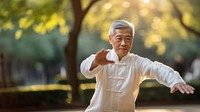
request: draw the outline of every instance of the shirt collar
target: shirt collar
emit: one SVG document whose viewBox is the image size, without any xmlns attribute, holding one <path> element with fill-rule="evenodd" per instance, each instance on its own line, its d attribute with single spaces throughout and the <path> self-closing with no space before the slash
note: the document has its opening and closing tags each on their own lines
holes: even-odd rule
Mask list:
<svg viewBox="0 0 200 112">
<path fill-rule="evenodd" d="M 127 55 L 126 55 L 119 61 L 119 58 L 114 49 L 111 50 L 112 57 L 116 63 L 117 62 L 122 62 L 126 60 L 130 57 L 130 53 L 129 51 Z"/>
</svg>

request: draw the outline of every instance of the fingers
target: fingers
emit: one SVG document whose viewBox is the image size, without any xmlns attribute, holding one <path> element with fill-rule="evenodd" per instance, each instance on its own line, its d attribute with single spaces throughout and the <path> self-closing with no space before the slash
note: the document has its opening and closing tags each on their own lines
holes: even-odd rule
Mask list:
<svg viewBox="0 0 200 112">
<path fill-rule="evenodd" d="M 107 58 L 106 57 L 109 52 L 109 50 L 101 49 L 100 51 L 96 53 L 95 62 L 97 65 L 103 65 L 113 63 L 115 62 L 111 60 L 107 60 Z"/>
<path fill-rule="evenodd" d="M 104 49 L 103 49 L 99 51 L 98 51 L 96 55 L 96 59 L 103 60 L 101 59 L 106 59 L 106 55 L 107 55 L 109 51 Z"/>
<path fill-rule="evenodd" d="M 96 55 L 100 55 L 105 56 L 108 54 L 109 50 L 102 49 L 96 53 L 98 54 Z"/>
<path fill-rule="evenodd" d="M 178 89 L 182 94 L 185 94 L 186 91 L 184 86 L 179 86 Z"/>
<path fill-rule="evenodd" d="M 183 85 L 181 85 L 182 92 L 180 93 L 182 93 L 185 94 L 183 93 L 189 94 L 193 94 L 194 92 L 194 88 L 192 86 L 185 84 Z"/>
<path fill-rule="evenodd" d="M 179 84 L 175 84 L 173 88 L 171 89 L 170 93 L 173 93 L 178 90 L 183 94 L 193 94 L 195 89 L 191 86 L 187 84 L 181 83 L 177 83 Z"/>
</svg>

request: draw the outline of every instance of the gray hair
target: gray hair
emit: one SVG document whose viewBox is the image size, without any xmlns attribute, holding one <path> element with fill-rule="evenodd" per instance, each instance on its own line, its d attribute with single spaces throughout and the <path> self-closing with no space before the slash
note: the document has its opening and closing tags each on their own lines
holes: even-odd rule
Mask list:
<svg viewBox="0 0 200 112">
<path fill-rule="evenodd" d="M 123 29 L 127 28 L 130 29 L 131 34 L 133 37 L 135 32 L 134 29 L 134 25 L 131 23 L 127 21 L 123 20 L 117 20 L 113 22 L 110 27 L 109 31 L 109 35 L 113 35 L 115 30 L 118 29 Z"/>
</svg>

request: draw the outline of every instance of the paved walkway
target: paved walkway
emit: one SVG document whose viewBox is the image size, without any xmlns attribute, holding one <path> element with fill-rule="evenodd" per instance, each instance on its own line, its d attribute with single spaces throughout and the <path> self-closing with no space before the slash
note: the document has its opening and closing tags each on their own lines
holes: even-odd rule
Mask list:
<svg viewBox="0 0 200 112">
<path fill-rule="evenodd" d="M 176 105 L 160 106 L 146 106 L 136 107 L 136 112 L 200 112 L 200 104 L 195 104 L 197 105 Z M 36 111 L 39 112 L 84 112 L 84 110 L 50 110 L 48 111 Z"/>
<path fill-rule="evenodd" d="M 136 112 L 200 112 L 200 105 L 173 105 L 173 106 L 171 105 L 169 106 L 152 106 L 140 107 L 136 108 Z"/>
</svg>

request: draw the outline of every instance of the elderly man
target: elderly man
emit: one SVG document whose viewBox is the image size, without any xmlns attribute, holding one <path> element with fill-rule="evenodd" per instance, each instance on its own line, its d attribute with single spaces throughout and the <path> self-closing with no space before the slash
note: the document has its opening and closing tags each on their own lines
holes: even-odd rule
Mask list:
<svg viewBox="0 0 200 112">
<path fill-rule="evenodd" d="M 148 78 L 157 80 L 160 83 L 165 85 L 171 89 L 171 94 L 178 90 L 182 93 L 190 94 L 194 93 L 194 88 L 191 86 L 185 83 L 178 73 L 171 68 L 161 63 L 157 62 L 153 62 L 146 58 L 144 58 L 130 52 L 133 43 L 134 35 L 134 25 L 127 21 L 122 20 L 118 20 L 113 22 L 109 30 L 109 41 L 112 46 L 112 50 L 107 49 L 103 49 L 85 59 L 81 64 L 80 68 L 83 75 L 87 78 L 91 78 L 96 77 L 96 83 L 95 92 L 90 102 L 90 104 L 85 111 L 88 112 L 134 112 L 135 108 L 135 102 L 139 92 L 139 86 L 143 80 Z"/>
</svg>

